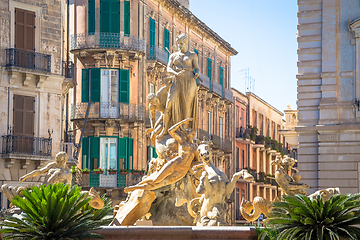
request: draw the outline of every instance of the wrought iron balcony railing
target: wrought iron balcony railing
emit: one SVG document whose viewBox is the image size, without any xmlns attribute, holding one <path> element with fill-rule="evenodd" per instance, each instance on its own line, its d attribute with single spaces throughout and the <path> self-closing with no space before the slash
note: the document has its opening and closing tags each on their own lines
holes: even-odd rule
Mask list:
<svg viewBox="0 0 360 240">
<path fill-rule="evenodd" d="M 165 65 L 167 65 L 169 56 L 169 53 L 162 49 L 157 46 L 147 46 L 147 60 L 155 60 L 159 61 Z"/>
<path fill-rule="evenodd" d="M 3 139 L 2 154 L 21 154 L 28 155 L 47 156 L 51 156 L 52 152 L 52 139 L 50 138 L 32 137 L 12 135 L 6 135 L 2 136 Z"/>
<path fill-rule="evenodd" d="M 74 76 L 74 63 L 71 61 L 63 61 L 62 64 L 62 75 L 66 77 L 64 78 L 72 78 L 73 80 Z"/>
<path fill-rule="evenodd" d="M 201 73 L 200 74 L 200 80 L 198 79 L 196 80 L 198 85 L 202 86 L 209 90 L 210 88 L 210 81 L 209 77 Z"/>
<path fill-rule="evenodd" d="M 51 72 L 51 55 L 43 54 L 41 53 L 24 50 L 13 48 L 8 48 L 10 49 L 6 49 L 6 63 L 5 67 L 16 67 L 46 72 Z"/>
<path fill-rule="evenodd" d="M 212 86 L 212 91 L 217 94 L 221 96 L 223 96 L 223 89 L 222 85 L 221 85 L 218 83 L 214 81 L 213 80 L 211 84 Z"/>
<path fill-rule="evenodd" d="M 71 50 L 87 49 L 96 48 L 112 48 L 126 50 L 135 51 L 145 53 L 145 42 L 144 38 L 136 36 L 125 36 L 124 34 L 116 33 L 81 33 L 77 34 L 73 34 L 71 37 Z"/>
<path fill-rule="evenodd" d="M 90 109 L 88 119 L 101 118 L 115 118 L 123 120 L 134 121 L 144 121 L 146 116 L 145 112 L 145 108 L 143 105 L 133 104 L 115 103 L 117 102 L 111 103 L 103 103 L 95 102 L 97 103 L 92 103 Z M 77 104 L 72 104 L 71 109 L 71 116 L 70 116 L 72 120 L 77 119 L 81 119 L 85 118 L 86 111 L 87 109 L 88 103 L 75 103 Z"/>
<path fill-rule="evenodd" d="M 226 88 L 224 90 L 224 95 L 223 97 L 227 100 L 231 102 L 233 101 L 232 97 L 233 99 L 233 94 L 231 90 Z"/>
</svg>

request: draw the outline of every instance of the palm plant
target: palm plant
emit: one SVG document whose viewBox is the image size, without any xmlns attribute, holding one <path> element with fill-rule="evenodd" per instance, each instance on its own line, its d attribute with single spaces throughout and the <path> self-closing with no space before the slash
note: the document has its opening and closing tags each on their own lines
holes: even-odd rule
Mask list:
<svg viewBox="0 0 360 240">
<path fill-rule="evenodd" d="M 101 235 L 88 232 L 91 230 L 99 229 L 101 225 L 109 224 L 112 219 L 104 219 L 104 216 L 112 210 L 109 201 L 106 201 L 104 209 L 96 210 L 91 208 L 88 203 L 91 199 L 87 197 L 85 192 L 81 192 L 81 188 L 77 186 L 70 187 L 70 185 L 65 185 L 61 183 L 38 187 L 36 186 L 21 192 L 24 197 L 16 196 L 12 199 L 12 203 L 23 211 L 20 218 L 12 216 L 6 216 L 4 221 L 0 224 L 3 228 L 0 233 L 12 233 L 2 239 L 41 239 L 45 240 L 60 239 L 75 239 L 98 238 L 102 238 Z"/>
<path fill-rule="evenodd" d="M 332 240 L 347 239 L 360 239 L 360 229 L 352 225 L 360 224 L 360 197 L 360 193 L 352 195 L 334 195 L 324 203 L 319 195 L 315 200 L 302 195 L 297 195 L 294 197 L 287 195 L 283 196 L 281 202 L 274 202 L 269 218 L 264 221 L 266 226 L 274 228 L 279 234 L 277 239 L 285 239 L 289 240 L 298 239 L 311 240 L 315 239 L 317 240 L 328 239 Z"/>
</svg>

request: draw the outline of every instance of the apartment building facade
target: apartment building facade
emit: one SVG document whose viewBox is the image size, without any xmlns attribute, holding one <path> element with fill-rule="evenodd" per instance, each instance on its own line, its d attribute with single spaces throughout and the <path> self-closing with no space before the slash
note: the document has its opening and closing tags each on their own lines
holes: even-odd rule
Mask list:
<svg viewBox="0 0 360 240">
<path fill-rule="evenodd" d="M 173 51 L 177 36 L 182 33 L 186 33 L 188 37 L 188 49 L 198 54 L 201 75 L 198 80 L 199 112 L 199 127 L 197 135 L 198 139 L 213 139 L 213 148 L 217 156 L 215 160 L 216 164 L 229 172 L 232 148 L 230 127 L 231 115 L 232 93 L 230 89 L 230 68 L 231 56 L 237 54 L 236 50 L 188 10 L 189 1 L 161 0 L 144 1 L 140 0 L 84 0 L 75 2 L 70 18 L 74 18 L 71 40 L 71 51 L 75 59 L 77 85 L 74 92 L 74 102 L 70 107 L 71 116 L 69 125 L 72 125 L 78 142 L 82 131 L 83 135 L 81 152 L 79 156 L 79 167 L 92 170 L 99 167 L 105 169 L 104 173 L 97 176 L 90 174 L 89 186 L 93 186 L 102 191 L 110 191 L 113 199 L 121 199 L 122 188 L 132 183 L 135 178 L 134 174 L 120 175 L 120 169 L 135 173 L 141 170 L 146 171 L 149 160 L 156 156 L 155 149 L 145 131 L 150 125 L 146 96 L 160 89 L 169 54 Z M 106 169 L 117 169 L 117 174 L 110 176 Z M 81 131 L 87 120 L 86 128 Z M 85 113 L 90 104 L 89 113 Z"/>
<path fill-rule="evenodd" d="M 274 178 L 275 172 L 279 166 L 270 165 L 270 162 L 277 157 L 283 157 L 287 155 L 292 158 L 296 159 L 296 149 L 290 147 L 284 136 L 279 132 L 284 128 L 285 122 L 283 119 L 284 114 L 253 93 L 249 92 L 244 94 L 233 88 L 232 88 L 234 99 L 234 115 L 235 133 L 234 137 L 235 139 L 234 170 L 239 171 L 246 168 L 254 177 L 254 182 L 247 182 L 242 180 L 238 180 L 235 190 L 235 201 L 233 211 L 233 223 L 236 224 L 244 223 L 244 219 L 241 215 L 239 210 L 242 199 L 252 201 L 255 197 L 259 196 L 271 201 L 277 196 L 281 196 L 281 189 L 279 189 Z"/>
<path fill-rule="evenodd" d="M 30 0 L 26 1 L 6 0 L 0 0 L 0 19 L 1 23 L 0 38 L 0 128 L 2 148 L 0 158 L 0 184 L 18 185 L 19 177 L 52 161 L 57 152 L 63 149 L 62 139 L 64 135 L 63 110 L 67 93 L 73 85 L 72 66 L 66 59 L 64 49 L 66 38 L 64 31 L 66 20 L 66 4 L 62 1 Z M 8 207 L 8 201 L 1 192 L 0 199 L 1 207 Z M 34 184 L 38 182 L 39 176 L 22 184 Z"/>
</svg>

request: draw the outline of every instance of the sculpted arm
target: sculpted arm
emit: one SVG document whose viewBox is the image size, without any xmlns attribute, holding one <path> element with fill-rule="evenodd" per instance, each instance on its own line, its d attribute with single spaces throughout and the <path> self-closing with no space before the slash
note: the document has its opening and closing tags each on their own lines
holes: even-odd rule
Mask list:
<svg viewBox="0 0 360 240">
<path fill-rule="evenodd" d="M 242 173 L 240 172 L 238 172 L 234 174 L 231 180 L 231 181 L 226 184 L 226 190 L 225 194 L 226 198 L 230 198 L 231 195 L 235 187 L 235 185 L 237 181 L 242 175 Z"/>
<path fill-rule="evenodd" d="M 40 175 L 46 174 L 51 167 L 57 163 L 53 162 L 46 165 L 46 166 L 38 170 L 35 170 L 23 176 L 18 180 L 21 182 L 23 182 L 26 178 L 39 176 Z"/>
<path fill-rule="evenodd" d="M 180 135 L 175 132 L 182 124 L 191 120 L 193 120 L 192 118 L 188 118 L 188 119 L 183 120 L 172 126 L 168 131 L 171 136 L 177 141 L 181 144 L 182 144 L 183 140 Z"/>
</svg>

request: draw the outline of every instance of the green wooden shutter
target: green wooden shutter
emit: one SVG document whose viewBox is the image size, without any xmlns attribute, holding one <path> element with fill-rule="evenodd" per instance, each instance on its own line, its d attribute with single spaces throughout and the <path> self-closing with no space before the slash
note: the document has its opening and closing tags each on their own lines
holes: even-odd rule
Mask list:
<svg viewBox="0 0 360 240">
<path fill-rule="evenodd" d="M 157 158 L 158 156 L 156 150 L 155 146 L 154 148 L 153 146 L 153 154 L 154 158 Z"/>
<path fill-rule="evenodd" d="M 219 67 L 219 83 L 223 88 L 223 68 L 221 67 Z"/>
<path fill-rule="evenodd" d="M 194 49 L 194 51 L 197 55 L 198 57 L 198 53 L 199 54 L 197 49 Z"/>
<path fill-rule="evenodd" d="M 120 167 L 121 168 L 128 169 L 129 171 L 127 156 L 127 139 L 125 138 L 118 138 L 118 164 Z M 120 159 L 124 159 L 124 166 L 121 166 L 120 161 Z"/>
<path fill-rule="evenodd" d="M 109 21 L 111 26 L 110 27 L 110 32 L 113 33 L 120 33 L 120 0 L 112 0 L 110 4 L 110 19 Z"/>
<path fill-rule="evenodd" d="M 82 84 L 81 101 L 84 102 L 88 102 L 89 100 L 89 69 L 82 69 Z"/>
<path fill-rule="evenodd" d="M 155 60 L 155 20 L 151 18 L 149 18 L 149 58 L 153 60 L 154 58 Z"/>
<path fill-rule="evenodd" d="M 97 68 L 93 68 L 92 70 L 91 68 L 91 101 L 94 102 L 100 102 L 101 84 L 101 80 L 100 82 L 101 76 L 101 69 Z"/>
<path fill-rule="evenodd" d="M 100 32 L 103 33 L 119 33 L 120 31 L 120 1 L 118 0 L 100 0 Z"/>
<path fill-rule="evenodd" d="M 132 138 L 128 138 L 128 156 L 129 166 L 131 166 L 131 169 L 134 169 L 134 163 L 133 165 L 134 160 L 133 157 L 134 139 Z M 131 159 L 131 163 L 130 161 Z"/>
<path fill-rule="evenodd" d="M 129 70 L 124 69 L 120 69 L 119 74 L 119 102 L 122 103 L 129 103 Z"/>
<path fill-rule="evenodd" d="M 89 160 L 88 162 L 89 154 L 88 152 L 89 148 L 89 139 L 88 137 L 84 137 L 82 141 L 82 163 L 81 168 L 83 169 L 85 168 L 89 168 L 88 164 Z"/>
<path fill-rule="evenodd" d="M 209 57 L 207 60 L 207 76 L 209 77 L 210 83 L 210 90 L 212 90 L 212 84 L 211 80 L 212 76 L 212 61 Z"/>
<path fill-rule="evenodd" d="M 164 49 L 166 52 L 166 48 L 169 52 L 170 50 L 170 41 L 169 43 L 170 39 L 170 34 L 169 29 L 168 31 L 165 27 L 164 30 Z"/>
<path fill-rule="evenodd" d="M 95 0 L 88 0 L 88 33 L 92 35 L 95 31 Z"/>
<path fill-rule="evenodd" d="M 98 161 L 96 162 L 100 163 L 100 137 L 90 137 L 90 169 L 94 169 L 94 161 Z"/>
<path fill-rule="evenodd" d="M 130 34 L 130 1 L 124 1 L 124 34 L 125 36 L 129 36 Z"/>
</svg>

